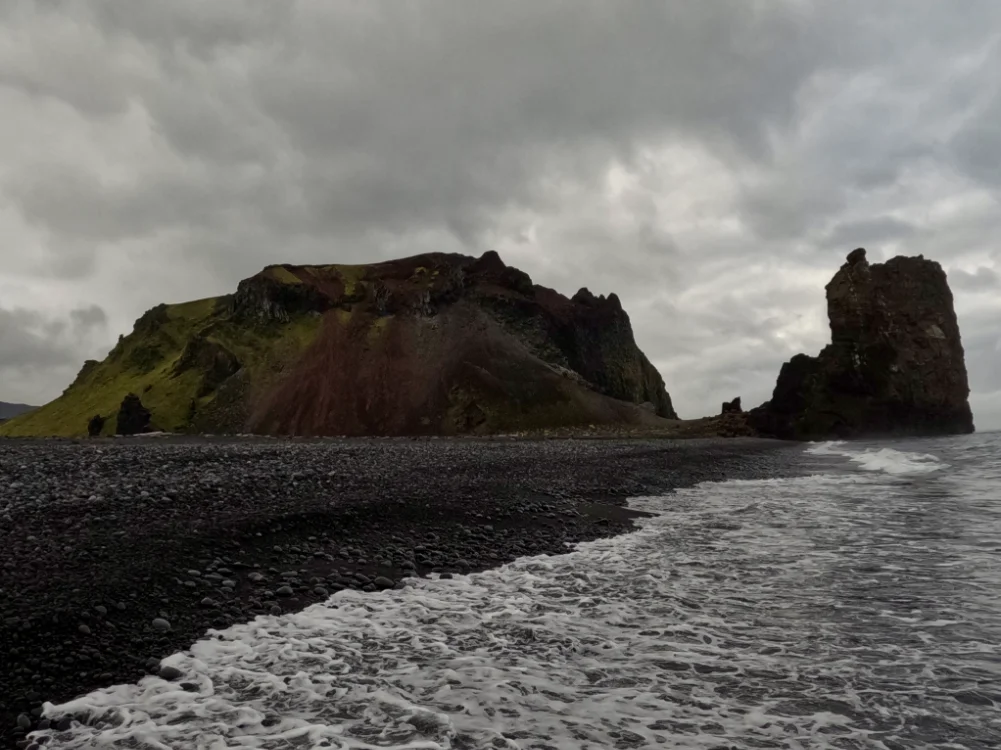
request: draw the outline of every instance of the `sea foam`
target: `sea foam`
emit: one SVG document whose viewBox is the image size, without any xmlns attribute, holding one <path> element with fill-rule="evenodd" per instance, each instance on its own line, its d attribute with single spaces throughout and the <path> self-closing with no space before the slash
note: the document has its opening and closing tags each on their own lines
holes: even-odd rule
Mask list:
<svg viewBox="0 0 1001 750">
<path fill-rule="evenodd" d="M 932 473 L 949 467 L 934 455 L 900 450 L 888 447 L 858 449 L 843 441 L 834 441 L 814 444 L 806 450 L 813 455 L 844 456 L 866 471 L 881 472 L 896 476 Z"/>
</svg>

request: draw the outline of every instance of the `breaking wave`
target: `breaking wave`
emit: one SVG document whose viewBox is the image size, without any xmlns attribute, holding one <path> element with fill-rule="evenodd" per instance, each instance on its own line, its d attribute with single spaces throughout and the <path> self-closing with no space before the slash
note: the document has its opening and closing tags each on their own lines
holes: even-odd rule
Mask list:
<svg viewBox="0 0 1001 750">
<path fill-rule="evenodd" d="M 862 449 L 853 448 L 847 443 L 840 441 L 817 443 L 806 450 L 813 455 L 841 456 L 847 458 L 866 471 L 882 472 L 898 476 L 903 475 L 924 474 L 938 471 L 949 467 L 935 455 L 910 452 L 887 447 Z"/>
</svg>

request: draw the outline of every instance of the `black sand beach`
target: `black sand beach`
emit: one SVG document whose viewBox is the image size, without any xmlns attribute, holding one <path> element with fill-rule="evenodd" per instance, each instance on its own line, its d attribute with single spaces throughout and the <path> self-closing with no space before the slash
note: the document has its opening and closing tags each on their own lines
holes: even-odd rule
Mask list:
<svg viewBox="0 0 1001 750">
<path fill-rule="evenodd" d="M 48 440 L 0 440 L 0 746 L 17 746 L 38 722 L 42 701 L 59 702 L 102 686 L 134 680 L 159 669 L 159 660 L 203 636 L 206 629 L 302 608 L 346 587 L 368 590 L 403 586 L 408 575 L 457 574 L 493 567 L 525 555 L 560 554 L 569 544 L 628 531 L 636 514 L 623 507 L 628 497 L 662 493 L 700 482 L 785 475 L 794 470 L 788 456 L 801 447 L 768 440 L 571 440 L 449 439 L 293 440 L 171 437 L 88 441 Z"/>
</svg>

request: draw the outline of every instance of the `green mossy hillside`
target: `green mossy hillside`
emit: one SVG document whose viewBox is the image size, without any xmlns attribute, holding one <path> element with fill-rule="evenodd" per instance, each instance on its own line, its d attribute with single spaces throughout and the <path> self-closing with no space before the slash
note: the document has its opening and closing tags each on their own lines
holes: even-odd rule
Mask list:
<svg viewBox="0 0 1001 750">
<path fill-rule="evenodd" d="M 184 355 L 197 343 L 211 343 L 210 351 L 224 351 L 254 387 L 264 387 L 281 374 L 287 363 L 310 344 L 319 328 L 320 317 L 306 314 L 282 323 L 273 322 L 248 325 L 246 321 L 234 320 L 226 296 L 178 304 L 156 306 L 139 318 L 131 334 L 121 337 L 103 362 L 87 361 L 72 384 L 57 399 L 34 411 L 0 425 L 0 436 L 86 436 L 88 420 L 98 413 L 106 418 L 103 434 L 114 434 L 117 410 L 126 394 L 135 392 L 152 414 L 154 428 L 172 432 L 188 431 L 197 412 L 212 404 L 220 378 L 203 363 Z"/>
</svg>

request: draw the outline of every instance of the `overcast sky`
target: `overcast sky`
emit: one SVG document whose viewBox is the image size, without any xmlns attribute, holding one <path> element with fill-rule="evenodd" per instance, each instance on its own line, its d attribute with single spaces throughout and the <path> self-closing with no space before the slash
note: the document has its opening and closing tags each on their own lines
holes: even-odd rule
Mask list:
<svg viewBox="0 0 1001 750">
<path fill-rule="evenodd" d="M 769 397 L 781 363 L 799 351 L 815 354 L 828 339 L 823 286 L 855 246 L 866 246 L 871 261 L 919 253 L 943 263 L 955 293 L 979 428 L 1001 427 L 1001 5 L 997 0 L 773 0 L 410 2 L 131 0 L 79 2 L 0 1 L 0 400 L 40 403 L 59 395 L 86 358 L 99 358 L 152 305 L 225 293 L 269 262 L 364 262 L 428 251 L 499 252 L 504 260 L 569 296 L 580 287 L 621 296 L 639 343 L 662 373 L 681 417 L 707 415 L 736 394 L 753 406 Z"/>
</svg>

